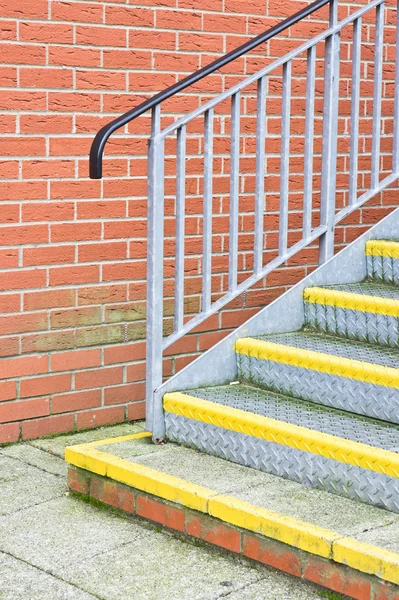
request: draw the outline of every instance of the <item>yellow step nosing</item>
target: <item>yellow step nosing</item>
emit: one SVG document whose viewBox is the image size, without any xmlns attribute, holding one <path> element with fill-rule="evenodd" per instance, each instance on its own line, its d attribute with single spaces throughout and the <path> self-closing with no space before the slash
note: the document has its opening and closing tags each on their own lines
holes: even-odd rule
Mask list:
<svg viewBox="0 0 399 600">
<path fill-rule="evenodd" d="M 318 287 L 306 288 L 303 295 L 305 303 L 314 304 L 325 305 L 348 310 L 364 312 L 375 314 L 379 314 L 391 317 L 399 317 L 399 300 L 392 299 L 379 296 L 370 295 Z"/>
<path fill-rule="evenodd" d="M 399 454 L 310 429 L 263 416 L 200 399 L 181 393 L 176 392 L 164 395 L 164 410 L 174 414 L 261 439 L 348 464 L 399 479 Z"/>
<path fill-rule="evenodd" d="M 358 380 L 365 383 L 399 389 L 399 369 L 352 359 L 300 348 L 279 343 L 269 342 L 252 338 L 241 338 L 235 342 L 235 349 L 238 354 L 243 354 L 256 359 L 267 360 L 292 366 L 311 370 L 345 378 Z"/>
<path fill-rule="evenodd" d="M 187 482 L 176 477 L 164 474 L 154 469 L 91 448 L 85 444 L 81 446 L 67 447 L 65 453 L 65 459 L 68 463 L 96 474 L 110 478 L 121 483 L 170 501 L 178 503 L 201 512 L 207 512 L 207 505 L 209 497 L 216 495 L 216 491 Z"/>
<path fill-rule="evenodd" d="M 66 462 L 95 474 L 103 474 L 111 479 L 158 497 L 207 514 L 224 522 L 284 543 L 289 546 L 301 549 L 315 555 L 331 559 L 338 563 L 352 566 L 358 571 L 384 577 L 387 582 L 398 583 L 398 574 L 399 554 L 387 551 L 382 548 L 360 542 L 353 538 L 344 537 L 340 534 L 277 512 L 263 508 L 224 494 L 218 494 L 213 490 L 193 484 L 188 481 L 112 455 L 95 449 L 89 443 L 65 448 Z M 109 440 L 104 440 L 98 445 L 106 445 Z M 193 504 L 193 496 L 197 500 Z"/>
<path fill-rule="evenodd" d="M 365 252 L 366 256 L 384 257 L 391 258 L 399 258 L 399 242 L 379 240 L 371 240 L 366 243 L 366 250 Z"/>
<path fill-rule="evenodd" d="M 399 554 L 383 548 L 348 537 L 344 537 L 332 542 L 332 559 L 339 563 L 356 569 L 364 573 L 375 575 L 384 580 L 395 584 L 399 584 Z"/>
</svg>

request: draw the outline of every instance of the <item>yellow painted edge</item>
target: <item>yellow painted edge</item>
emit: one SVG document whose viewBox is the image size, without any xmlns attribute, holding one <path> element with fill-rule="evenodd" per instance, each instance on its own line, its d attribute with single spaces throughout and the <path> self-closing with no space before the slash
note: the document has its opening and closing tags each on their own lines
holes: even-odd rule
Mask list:
<svg viewBox="0 0 399 600">
<path fill-rule="evenodd" d="M 333 551 L 332 558 L 336 562 L 350 566 L 364 573 L 375 575 L 384 580 L 395 584 L 399 584 L 399 554 L 393 552 L 352 538 L 342 538 L 333 542 Z"/>
<path fill-rule="evenodd" d="M 68 463 L 97 474 L 106 476 L 111 479 L 148 493 L 210 515 L 224 522 L 262 535 L 319 556 L 332 559 L 336 562 L 350 566 L 359 571 L 376 575 L 391 583 L 399 583 L 399 554 L 349 538 L 342 538 L 340 534 L 252 504 L 227 495 L 218 495 L 216 491 L 203 487 L 139 464 L 131 462 L 93 448 L 93 443 L 65 448 L 65 458 Z M 136 434 L 119 438 L 127 441 L 144 435 Z M 94 444 L 105 444 L 106 439 Z"/>
<path fill-rule="evenodd" d="M 65 452 L 65 461 L 75 466 L 106 477 L 148 493 L 202 512 L 207 512 L 208 499 L 218 492 L 188 482 L 182 479 L 166 474 L 145 466 L 82 445 L 74 447 L 68 447 Z"/>
<path fill-rule="evenodd" d="M 384 257 L 393 258 L 399 258 L 399 244 L 398 242 L 378 240 L 371 240 L 366 243 L 366 250 L 365 254 L 368 256 Z"/>
<path fill-rule="evenodd" d="M 127 441 L 134 439 L 137 439 L 150 437 L 153 435 L 149 432 L 138 432 L 140 433 L 126 435 L 113 438 L 109 438 L 102 440 L 98 440 L 81 445 L 85 446 L 92 447 L 98 446 L 109 445 L 122 442 Z"/>
<path fill-rule="evenodd" d="M 386 475 L 399 478 L 399 454 L 342 438 L 263 416 L 254 414 L 238 409 L 228 407 L 181 393 L 176 392 L 164 395 L 164 410 L 187 418 L 216 426 L 293 448 Z"/>
<path fill-rule="evenodd" d="M 345 378 L 358 380 L 367 383 L 393 388 L 399 388 L 399 369 L 355 360 L 281 344 L 250 338 L 243 338 L 236 341 L 235 346 L 236 352 L 253 358 L 272 361 L 292 366 L 316 371 Z"/>
<path fill-rule="evenodd" d="M 399 317 L 399 301 L 383 297 L 355 293 L 338 290 L 328 289 L 316 287 L 306 288 L 303 295 L 304 301 L 308 303 L 326 305 L 344 309 L 371 313 L 394 317 Z"/>
<path fill-rule="evenodd" d="M 255 506 L 247 502 L 225 495 L 220 495 L 210 499 L 208 509 L 209 515 L 236 526 L 265 536 L 316 555 L 331 559 L 332 553 L 332 542 L 342 537 L 337 533 L 261 507 Z"/>
</svg>

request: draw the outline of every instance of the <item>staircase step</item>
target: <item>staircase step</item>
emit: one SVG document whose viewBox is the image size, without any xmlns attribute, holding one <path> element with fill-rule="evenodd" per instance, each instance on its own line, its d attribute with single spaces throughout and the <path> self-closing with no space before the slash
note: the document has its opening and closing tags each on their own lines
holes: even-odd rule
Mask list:
<svg viewBox="0 0 399 600">
<path fill-rule="evenodd" d="M 399 288 L 379 283 L 372 283 L 368 282 L 321 287 L 307 288 L 304 292 L 306 322 L 308 326 L 320 331 L 362 341 L 395 347 L 399 347 Z"/>
<path fill-rule="evenodd" d="M 140 434 L 66 448 L 66 460 L 69 464 L 69 488 L 76 493 L 87 495 L 112 507 L 156 522 L 173 530 L 288 572 L 300 578 L 316 581 L 343 593 L 353 590 L 353 597 L 366 599 L 384 597 L 393 599 L 399 583 L 397 529 L 399 516 L 380 508 L 368 506 L 265 473 L 169 443 L 154 447 L 149 439 Z"/>
<path fill-rule="evenodd" d="M 296 398 L 397 424 L 399 423 L 399 351 L 395 349 L 380 347 L 354 341 L 303 332 L 263 336 L 258 338 L 244 338 L 237 341 L 235 346 L 238 358 L 239 380 L 245 382 Z"/>
<path fill-rule="evenodd" d="M 375 279 L 399 285 L 399 242 L 379 240 L 374 240 L 367 242 L 366 247 L 367 272 L 369 277 Z"/>
<path fill-rule="evenodd" d="M 167 438 L 173 442 L 196 448 L 204 452 L 312 487 L 394 511 L 399 513 L 399 427 L 374 420 L 323 407 L 242 385 L 232 385 L 212 388 L 190 390 L 184 393 L 166 394 L 164 398 Z"/>
</svg>

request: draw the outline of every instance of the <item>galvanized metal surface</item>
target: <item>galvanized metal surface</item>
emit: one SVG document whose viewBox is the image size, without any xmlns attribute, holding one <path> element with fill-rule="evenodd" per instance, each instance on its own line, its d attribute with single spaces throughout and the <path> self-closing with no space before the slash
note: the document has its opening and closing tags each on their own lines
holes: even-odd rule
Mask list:
<svg viewBox="0 0 399 600">
<path fill-rule="evenodd" d="M 239 354 L 238 365 L 240 381 L 265 388 L 283 394 L 331 407 L 397 424 L 399 423 L 399 389 L 369 383 L 355 379 L 346 378 L 306 368 L 302 368 L 278 362 L 259 359 Z"/>
<path fill-rule="evenodd" d="M 165 413 L 166 435 L 169 440 L 236 463 L 250 467 L 339 495 L 384 508 L 394 512 L 399 512 L 399 480 L 394 478 L 299 450 L 263 440 L 208 424 L 199 422 L 170 413 Z"/>
<path fill-rule="evenodd" d="M 374 0 L 342 20 L 338 20 L 338 0 L 330 0 L 330 20 L 328 29 L 166 127 L 160 131 L 159 114 L 154 112 L 153 118 L 157 120 L 153 128 L 151 147 L 156 158 L 150 160 L 150 177 L 155 178 L 158 199 L 162 191 L 159 180 L 163 178 L 164 158 L 161 142 L 177 132 L 178 140 L 176 210 L 177 218 L 175 305 L 174 331 L 160 343 L 159 334 L 147 336 L 149 363 L 158 375 L 148 374 L 146 379 L 157 385 L 148 384 L 147 404 L 156 403 L 157 408 L 148 409 L 149 419 L 156 409 L 159 426 L 153 436 L 161 438 L 163 417 L 157 391 L 161 387 L 160 366 L 154 367 L 154 360 L 162 361 L 162 351 L 171 345 L 307 246 L 313 241 L 320 239 L 320 264 L 326 263 L 333 255 L 335 226 L 343 218 L 398 178 L 399 172 L 394 172 L 380 182 L 380 151 L 384 18 L 384 0 Z M 202 305 L 199 313 L 190 319 L 184 320 L 184 252 L 185 138 L 185 126 L 198 117 L 204 116 L 204 179 L 202 277 Z M 212 244 L 214 109 L 226 99 L 232 100 L 230 175 L 230 203 L 228 291 L 213 302 L 211 294 L 212 262 Z M 243 281 L 238 278 L 238 212 L 240 153 L 240 93 L 253 83 L 257 83 L 257 119 L 256 142 L 257 155 L 255 191 L 254 268 L 253 274 Z M 263 265 L 265 193 L 264 185 L 267 88 L 267 76 L 280 67 L 283 68 L 281 155 L 279 227 L 279 249 L 277 258 L 267 264 Z M 309 137 L 306 141 L 305 153 L 306 157 L 304 190 L 303 229 L 302 236 L 294 246 L 288 246 L 289 184 L 290 172 L 290 140 L 292 60 L 307 52 L 307 81 L 306 132 Z M 360 53 L 363 15 L 367 15 L 376 8 L 376 20 L 372 170 L 370 189 L 357 198 L 358 151 L 356 147 L 359 117 Z M 354 92 L 352 108 L 350 198 L 349 205 L 335 212 L 339 85 L 340 77 L 340 40 L 342 31 L 353 24 L 354 30 L 353 76 Z M 326 42 L 324 81 L 324 95 L 320 226 L 312 229 L 312 207 L 313 147 L 315 88 L 315 67 L 317 45 Z M 150 256 L 149 282 L 159 277 L 158 270 Z M 163 304 L 163 281 L 150 284 L 158 290 L 157 303 Z M 159 235 L 157 242 L 157 260 L 163 261 L 163 236 Z M 157 219 L 163 217 L 163 197 L 153 212 Z M 148 315 L 154 308 L 154 293 L 148 303 Z M 149 227 L 153 229 L 151 209 L 149 215 Z M 159 308 L 156 320 L 160 324 Z M 387 340 L 390 334 L 380 337 Z M 158 168 L 155 174 L 154 163 Z"/>
<path fill-rule="evenodd" d="M 312 403 L 299 399 L 274 393 L 270 391 L 243 385 L 230 385 L 205 388 L 198 388 L 185 391 L 191 396 L 260 415 L 342 438 L 399 453 L 399 430 L 398 426 L 367 418 Z"/>
<path fill-rule="evenodd" d="M 397 285 L 399 285 L 399 259 L 382 256 L 366 256 L 368 276 L 373 279 L 378 280 Z"/>
</svg>

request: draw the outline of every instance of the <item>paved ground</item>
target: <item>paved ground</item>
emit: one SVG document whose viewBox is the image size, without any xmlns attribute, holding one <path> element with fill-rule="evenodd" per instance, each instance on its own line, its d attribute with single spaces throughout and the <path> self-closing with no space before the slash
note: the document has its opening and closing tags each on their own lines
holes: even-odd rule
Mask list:
<svg viewBox="0 0 399 600">
<path fill-rule="evenodd" d="M 217 550 L 178 539 L 142 521 L 123 517 L 87 504 L 68 495 L 66 484 L 66 466 L 63 460 L 63 450 L 66 445 L 132 433 L 141 429 L 141 425 L 123 425 L 92 432 L 16 445 L 0 449 L 0 600 L 88 600 L 92 599 L 113 600 L 215 600 L 221 598 L 232 600 L 316 600 L 324 598 L 337 599 L 341 597 L 262 566 L 221 553 Z"/>
</svg>

